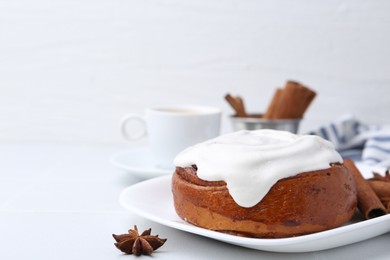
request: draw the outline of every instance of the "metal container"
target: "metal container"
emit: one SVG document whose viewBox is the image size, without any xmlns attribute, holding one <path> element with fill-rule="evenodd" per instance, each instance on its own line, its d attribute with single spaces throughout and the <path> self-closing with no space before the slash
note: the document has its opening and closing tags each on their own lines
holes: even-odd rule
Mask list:
<svg viewBox="0 0 390 260">
<path fill-rule="evenodd" d="M 301 119 L 277 119 L 273 120 L 267 119 L 263 119 L 260 114 L 246 117 L 240 117 L 232 116 L 230 117 L 232 125 L 234 131 L 245 130 L 271 129 L 287 131 L 291 132 L 295 134 L 298 132 L 299 126 Z"/>
</svg>

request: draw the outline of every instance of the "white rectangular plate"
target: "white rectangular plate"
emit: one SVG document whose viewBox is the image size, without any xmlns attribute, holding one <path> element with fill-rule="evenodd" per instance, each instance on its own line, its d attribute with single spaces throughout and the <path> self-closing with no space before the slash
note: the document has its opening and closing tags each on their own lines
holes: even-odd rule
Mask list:
<svg viewBox="0 0 390 260">
<path fill-rule="evenodd" d="M 327 249 L 341 246 L 365 240 L 386 233 L 390 231 L 390 214 L 380 217 L 364 221 L 354 220 L 341 227 L 313 234 L 289 238 L 273 239 L 245 238 L 213 231 L 202 228 L 189 224 L 178 217 L 173 206 L 173 199 L 171 189 L 171 176 L 163 176 L 141 182 L 127 188 L 120 194 L 120 203 L 127 209 L 135 213 L 152 221 L 180 230 L 203 236 L 239 246 L 260 250 L 276 252 L 307 252 Z"/>
</svg>

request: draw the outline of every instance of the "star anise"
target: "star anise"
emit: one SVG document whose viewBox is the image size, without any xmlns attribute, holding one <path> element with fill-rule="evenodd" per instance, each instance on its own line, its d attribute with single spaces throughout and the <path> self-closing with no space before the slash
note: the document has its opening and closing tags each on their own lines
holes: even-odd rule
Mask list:
<svg viewBox="0 0 390 260">
<path fill-rule="evenodd" d="M 160 239 L 157 234 L 156 236 L 151 235 L 151 229 L 145 230 L 140 236 L 138 230 L 136 224 L 133 231 L 132 229 L 128 230 L 128 234 L 124 234 L 118 235 L 112 234 L 117 243 L 113 243 L 118 249 L 127 254 L 133 254 L 139 257 L 141 254 L 148 255 L 152 254 L 153 251 L 161 247 L 165 243 L 167 239 Z"/>
</svg>

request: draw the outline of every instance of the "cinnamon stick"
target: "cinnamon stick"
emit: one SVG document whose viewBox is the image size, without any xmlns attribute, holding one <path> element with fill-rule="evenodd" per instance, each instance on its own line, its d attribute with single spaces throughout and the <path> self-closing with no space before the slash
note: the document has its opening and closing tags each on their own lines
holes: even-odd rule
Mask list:
<svg viewBox="0 0 390 260">
<path fill-rule="evenodd" d="M 348 159 L 344 159 L 344 164 L 350 172 L 355 182 L 357 190 L 358 207 L 362 215 L 367 219 L 378 217 L 386 214 L 387 210 L 382 204 L 382 203 L 371 187 L 364 178 L 352 160 Z"/>
<path fill-rule="evenodd" d="M 390 197 L 388 198 L 384 198 L 382 201 L 382 202 L 385 207 L 387 211 L 387 213 L 390 213 Z"/>
<path fill-rule="evenodd" d="M 236 116 L 241 117 L 245 117 L 246 115 L 244 103 L 241 97 L 238 96 L 236 97 L 231 96 L 233 95 L 227 94 L 226 93 L 225 98 L 227 101 L 232 107 L 235 111 L 236 112 Z"/>
<path fill-rule="evenodd" d="M 265 114 L 264 113 L 264 118 L 269 119 L 295 119 L 302 118 L 304 114 L 308 107 L 316 96 L 316 92 L 312 90 L 298 82 L 289 80 L 291 81 L 287 81 L 283 89 L 279 88 L 276 90 L 272 100 Z"/>
<path fill-rule="evenodd" d="M 236 102 L 238 105 L 239 113 L 238 111 L 238 116 L 241 117 L 245 117 L 247 114 L 245 108 L 244 102 L 242 98 L 240 96 L 236 96 Z"/>
<path fill-rule="evenodd" d="M 307 109 L 314 99 L 316 95 L 316 92 L 302 85 L 301 84 L 302 90 L 300 91 L 304 93 L 302 93 L 301 103 L 299 104 L 298 105 L 297 111 L 297 115 L 294 115 L 298 118 L 302 118 Z"/>
<path fill-rule="evenodd" d="M 265 114 L 264 114 L 263 118 L 268 119 L 273 119 L 275 118 L 275 114 L 278 108 L 281 104 L 280 103 L 282 94 L 282 90 L 281 88 L 277 88 Z"/>
<path fill-rule="evenodd" d="M 303 98 L 302 88 L 300 86 L 297 82 L 292 81 L 288 81 L 285 86 L 282 93 L 280 104 L 277 109 L 276 114 L 278 119 L 282 119 L 297 118 L 299 104 L 300 104 Z"/>
<path fill-rule="evenodd" d="M 367 180 L 368 183 L 380 199 L 382 198 L 386 198 L 386 197 L 390 198 L 390 182 L 379 181 L 371 180 Z"/>
</svg>

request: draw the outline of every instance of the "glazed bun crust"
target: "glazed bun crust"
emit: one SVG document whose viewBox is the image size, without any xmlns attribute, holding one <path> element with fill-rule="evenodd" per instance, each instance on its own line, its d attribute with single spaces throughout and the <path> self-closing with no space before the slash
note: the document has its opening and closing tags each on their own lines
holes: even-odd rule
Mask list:
<svg viewBox="0 0 390 260">
<path fill-rule="evenodd" d="M 172 188 L 175 210 L 180 217 L 191 224 L 208 229 L 246 237 L 273 238 L 289 237 L 313 233 L 337 227 L 347 222 L 354 215 L 357 203 L 355 185 L 349 171 L 341 164 L 332 164 L 328 169 L 301 173 L 295 176 L 279 180 L 259 203 L 249 208 L 239 206 L 230 195 L 224 181 L 217 181 L 213 182 L 202 180 L 196 176 L 196 166 L 185 168 L 177 167 L 172 178 Z"/>
</svg>

